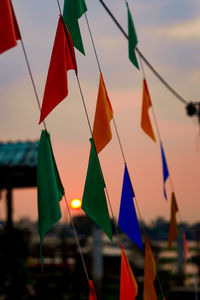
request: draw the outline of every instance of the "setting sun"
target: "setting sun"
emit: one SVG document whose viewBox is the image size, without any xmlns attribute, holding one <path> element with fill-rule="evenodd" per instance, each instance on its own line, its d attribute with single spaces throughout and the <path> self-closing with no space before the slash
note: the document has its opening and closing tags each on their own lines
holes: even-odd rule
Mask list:
<svg viewBox="0 0 200 300">
<path fill-rule="evenodd" d="M 73 199 L 70 203 L 71 208 L 74 209 L 80 209 L 82 204 L 82 201 L 79 199 Z"/>
</svg>

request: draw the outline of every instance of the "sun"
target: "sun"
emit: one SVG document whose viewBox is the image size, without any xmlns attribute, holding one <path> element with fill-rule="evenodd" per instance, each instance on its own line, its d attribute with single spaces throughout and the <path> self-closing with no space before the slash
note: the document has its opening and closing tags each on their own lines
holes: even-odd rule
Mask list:
<svg viewBox="0 0 200 300">
<path fill-rule="evenodd" d="M 75 209 L 80 209 L 82 204 L 82 201 L 79 199 L 74 199 L 70 202 L 70 206 L 71 208 L 77 210 Z"/>
</svg>

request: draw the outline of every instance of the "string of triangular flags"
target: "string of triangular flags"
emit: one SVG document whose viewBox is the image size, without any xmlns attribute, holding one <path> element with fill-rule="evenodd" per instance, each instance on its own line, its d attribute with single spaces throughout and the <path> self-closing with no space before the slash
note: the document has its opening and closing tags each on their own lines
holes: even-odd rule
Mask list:
<svg viewBox="0 0 200 300">
<path fill-rule="evenodd" d="M 157 131 L 158 136 L 159 138 L 161 154 L 162 167 L 163 177 L 163 193 L 166 200 L 168 200 L 166 190 L 166 182 L 169 178 L 171 186 L 172 191 L 171 196 L 171 203 L 170 224 L 168 242 L 168 247 L 172 247 L 171 246 L 173 242 L 177 237 L 178 233 L 176 215 L 179 211 L 174 191 L 174 187 L 169 171 L 166 159 L 159 129 L 158 124 L 150 96 L 146 80 L 144 71 L 143 66 L 142 67 L 143 77 L 144 77 L 143 82 L 143 101 L 142 105 L 141 122 L 141 126 L 144 132 L 155 142 L 156 142 L 155 136 L 153 130 L 149 114 L 149 108 L 152 107 L 153 116 Z M 142 61 L 141 60 L 141 65 L 142 65 Z"/>
<path fill-rule="evenodd" d="M 82 208 L 86 213 L 89 216 L 102 228 L 109 238 L 113 238 L 112 237 L 111 225 L 107 208 L 105 196 L 104 192 L 105 184 L 101 170 L 100 164 L 98 158 L 97 153 L 99 153 L 111 139 L 111 132 L 109 122 L 112 118 L 112 109 L 108 98 L 103 79 L 101 72 L 100 74 L 100 80 L 98 96 L 97 105 L 93 130 L 92 137 L 94 137 L 90 139 L 91 145 L 90 157 L 85 185 L 82 202 Z"/>
<path fill-rule="evenodd" d="M 79 0 L 72 2 L 65 0 L 63 15 L 59 19 L 57 30 L 44 93 L 40 119 L 40 124 L 47 116 L 68 94 L 67 77 L 67 70 L 74 69 L 77 76 L 77 68 L 75 55 L 73 45 L 84 54 L 84 50 L 78 23 L 78 19 L 86 12 L 87 8 L 84 0 Z M 94 125 L 91 140 L 90 138 L 91 149 L 87 174 L 83 197 L 83 209 L 107 234 L 112 240 L 112 232 L 104 189 L 105 185 L 99 160 L 97 155 L 111 139 L 112 135 L 109 123 L 113 117 L 113 113 L 102 75 L 100 71 L 100 81 Z M 50 140 L 50 136 L 45 129 L 41 135 L 38 153 L 38 199 L 39 221 L 39 229 L 41 244 L 46 233 L 61 217 L 59 202 L 64 194 L 64 189 L 61 182 L 54 158 Z M 130 237 L 143 249 L 142 242 L 138 223 L 133 200 L 135 196 L 130 179 L 127 167 L 125 162 L 125 168 L 119 219 L 119 225 L 124 231 Z M 3 5 L 0 11 L 0 17 L 2 14 L 2 24 L 6 24 L 8 29 L 2 33 L 2 46 L 0 43 L 0 53 L 16 45 L 21 38 L 15 15 L 10 0 L 2 0 Z M 148 108 L 152 105 L 145 79 L 144 78 L 143 96 L 142 123 L 142 128 L 155 142 L 155 138 L 148 114 Z M 128 16 L 129 56 L 132 63 L 139 69 L 139 65 L 135 53 L 135 48 L 137 44 L 137 37 L 130 11 L 126 1 Z M 175 235 L 169 234 L 169 246 L 176 237 L 176 213 L 178 209 L 174 192 L 173 191 L 171 203 L 171 214 L 170 231 Z M 161 140 L 160 141 L 161 153 L 163 169 L 164 191 L 164 195 L 167 200 L 165 183 L 170 174 L 167 165 Z M 148 254 L 151 261 L 155 261 L 148 240 L 145 240 L 145 267 L 149 266 L 148 259 Z M 132 278 L 133 295 L 137 295 L 137 290 L 130 267 L 125 267 L 125 273 L 121 268 L 121 274 L 125 274 L 128 272 L 128 277 Z M 98 204 L 104 218 L 100 217 L 94 213 Z M 155 272 L 155 263 L 151 263 L 150 271 L 146 271 L 144 278 L 154 270 Z M 122 247 L 122 267 L 129 265 L 124 257 L 124 252 Z M 92 284 L 90 281 L 90 299 L 95 299 Z M 135 223 L 134 237 L 128 227 L 133 223 L 133 219 Z M 95 208 L 91 200 L 97 197 L 96 189 L 98 190 L 99 202 L 95 203 Z M 44 171 L 51 175 L 46 179 L 43 173 Z M 62 81 L 58 80 L 57 74 L 61 74 Z M 125 215 L 129 211 L 131 212 L 130 219 Z M 155 279 L 155 275 L 151 275 L 152 283 Z M 124 288 L 120 287 L 120 300 L 122 291 Z M 47 212 L 44 208 L 49 205 Z M 121 275 L 121 282 L 123 282 L 123 276 Z M 50 198 L 51 205 L 47 202 Z M 51 198 L 46 197 L 47 193 Z M 96 188 L 91 189 L 91 185 Z M 95 186 L 98 182 L 98 187 Z M 186 245 L 185 236 L 184 239 Z"/>
<path fill-rule="evenodd" d="M 123 150 L 116 125 L 115 121 L 114 123 L 115 127 L 121 148 L 122 151 L 122 155 L 124 159 L 125 166 L 123 186 L 119 217 L 118 223 L 122 230 L 138 245 L 143 249 L 143 247 L 140 232 L 136 214 L 133 199 L 135 196 L 129 175 Z M 135 64 L 138 69 L 139 67 L 134 49 L 137 44 L 137 38 L 129 8 L 126 1 L 128 16 L 128 29 L 129 33 L 132 37 L 129 42 L 129 57 L 131 61 Z M 99 69 L 100 75 L 102 77 L 101 69 L 99 61 L 90 28 L 89 29 L 90 34 Z M 147 292 L 148 287 L 146 284 L 144 287 L 147 290 L 144 293 L 148 294 L 152 292 L 150 291 Z M 107 96 L 107 102 L 110 106 L 110 102 Z M 110 129 L 109 131 L 109 141 L 111 136 Z M 111 118 L 106 121 L 108 125 Z M 86 20 L 89 27 L 89 23 L 86 16 Z M 98 101 L 96 111 L 97 113 L 98 107 Z M 106 107 L 105 103 L 103 107 Z M 95 115 L 95 121 L 96 119 L 96 113 Z M 113 119 L 114 121 L 114 117 L 112 114 Z M 102 111 L 104 109 L 101 109 L 101 113 Z M 106 123 L 104 119 L 104 123 L 102 124 Z M 146 240 L 148 242 L 147 237 Z"/>
<path fill-rule="evenodd" d="M 65 202 L 66 202 L 72 225 L 78 245 L 79 250 L 81 250 L 77 237 L 71 214 L 66 199 L 63 186 L 60 179 L 53 153 L 49 134 L 46 129 L 46 124 L 42 119 L 45 129 L 42 131 L 40 139 L 38 152 L 37 175 L 38 197 L 38 217 L 40 241 L 41 263 L 43 269 L 42 242 L 47 232 L 54 224 L 60 220 L 61 214 L 59 203 L 63 195 L 65 198 Z M 17 44 L 17 38 L 21 39 L 22 45 L 29 72 L 35 93 L 36 99 L 38 101 L 37 91 L 35 85 L 25 49 L 19 30 L 12 5 L 11 0 L 4 0 L 2 8 L 0 5 L 0 15 L 6 16 L 7 23 L 10 29 L 8 36 L 7 36 L 4 25 L 0 27 L 3 29 L 0 33 L 2 40 L 2 52 L 6 51 Z M 87 270 L 84 262 L 82 253 L 80 252 L 89 285 L 90 292 L 89 299 L 96 299 L 96 296 L 93 284 L 89 278 Z M 59 29 L 58 39 L 62 40 L 62 34 Z M 59 50 L 54 49 L 54 53 Z M 58 25 L 61 25 L 60 19 Z M 70 61 L 69 56 L 67 61 Z M 50 81 L 52 78 L 50 75 Z M 74 50 L 72 44 L 72 49 Z M 39 102 L 38 103 L 40 108 Z"/>
<path fill-rule="evenodd" d="M 99 91 L 98 96 L 94 123 L 93 136 L 97 151 L 100 152 L 110 140 L 112 136 L 109 123 L 113 116 L 111 106 L 102 76 L 101 69 L 95 47 L 90 28 L 88 28 L 89 30 L 97 60 L 97 63 L 99 67 L 100 77 Z M 143 247 L 140 232 L 136 214 L 133 199 L 135 197 L 126 165 L 125 162 L 124 184 L 123 182 L 122 196 L 119 219 L 118 224 L 131 239 L 143 249 Z M 128 10 L 128 18 L 131 19 L 129 8 Z M 93 204 L 94 208 L 91 214 L 94 214 L 95 210 L 95 205 Z M 133 29 L 133 22 L 129 22 L 131 27 Z M 88 26 L 89 24 L 87 17 L 86 19 Z M 133 32 L 136 37 L 136 33 L 132 30 L 131 32 Z M 90 215 L 91 213 L 91 205 L 90 207 Z M 83 202 L 84 210 L 85 206 Z M 125 290 L 127 291 L 127 287 Z M 131 229 L 134 228 L 134 230 Z"/>
<path fill-rule="evenodd" d="M 136 45 L 135 50 L 138 54 L 140 57 L 145 63 L 149 69 L 158 79 L 169 91 L 171 93 L 180 101 L 185 104 L 189 104 L 190 103 L 186 100 L 172 87 L 160 74 L 147 59 L 138 48 Z M 108 7 L 103 0 L 99 0 L 103 7 L 116 25 L 121 32 L 128 41 L 129 37 L 128 35 L 119 23 L 111 11 Z M 126 5 L 128 2 L 125 0 Z"/>
</svg>

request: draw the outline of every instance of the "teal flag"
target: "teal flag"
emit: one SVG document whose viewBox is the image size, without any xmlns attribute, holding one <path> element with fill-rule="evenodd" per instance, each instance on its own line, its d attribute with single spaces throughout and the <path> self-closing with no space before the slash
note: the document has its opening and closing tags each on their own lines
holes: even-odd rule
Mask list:
<svg viewBox="0 0 200 300">
<path fill-rule="evenodd" d="M 131 62 L 135 65 L 135 67 L 139 69 L 139 66 L 136 55 L 135 50 L 136 47 L 138 42 L 136 32 L 134 26 L 132 17 L 127 2 L 128 23 L 128 44 L 129 58 Z"/>
<path fill-rule="evenodd" d="M 94 143 L 93 139 L 91 137 L 90 141 L 91 145 L 91 149 L 88 167 L 86 179 L 83 196 L 82 201 L 82 209 L 94 222 L 98 224 L 107 235 L 112 241 L 112 231 L 110 219 L 107 204 L 104 190 L 105 184 L 102 173 L 98 157 Z"/>
<path fill-rule="evenodd" d="M 81 36 L 78 20 L 87 10 L 87 6 L 86 5 L 85 0 L 65 0 L 64 3 L 63 15 L 63 19 L 70 33 L 73 43 L 73 44 L 81 53 L 85 55 L 85 53 Z"/>
<path fill-rule="evenodd" d="M 44 129 L 41 134 L 39 145 L 38 153 L 37 166 L 37 177 L 38 199 L 38 210 L 40 243 L 42 268 L 43 268 L 42 245 L 44 237 L 48 231 L 54 224 L 60 220 L 61 214 L 59 202 L 64 194 L 64 189 L 61 182 L 55 161 L 52 150 L 51 144 L 50 137 L 49 133 Z"/>
</svg>

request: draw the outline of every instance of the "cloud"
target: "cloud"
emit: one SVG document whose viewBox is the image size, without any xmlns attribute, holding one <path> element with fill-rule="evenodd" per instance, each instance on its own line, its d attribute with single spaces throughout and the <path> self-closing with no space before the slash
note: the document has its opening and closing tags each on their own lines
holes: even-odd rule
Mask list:
<svg viewBox="0 0 200 300">
<path fill-rule="evenodd" d="M 199 84 L 200 72 L 199 70 L 194 70 L 191 75 L 193 81 L 197 83 L 198 82 Z"/>
<path fill-rule="evenodd" d="M 120 38 L 115 38 L 103 36 L 102 36 L 98 38 L 98 45 L 103 45 L 106 50 L 111 52 L 117 48 L 123 45 L 124 44 L 122 39 Z"/>
<path fill-rule="evenodd" d="M 200 29 L 199 31 L 200 25 L 200 17 L 196 18 L 196 19 L 184 22 L 167 27 L 160 28 L 160 29 L 156 31 L 161 35 L 166 35 L 170 38 L 182 40 L 193 39 L 200 39 Z"/>
</svg>

